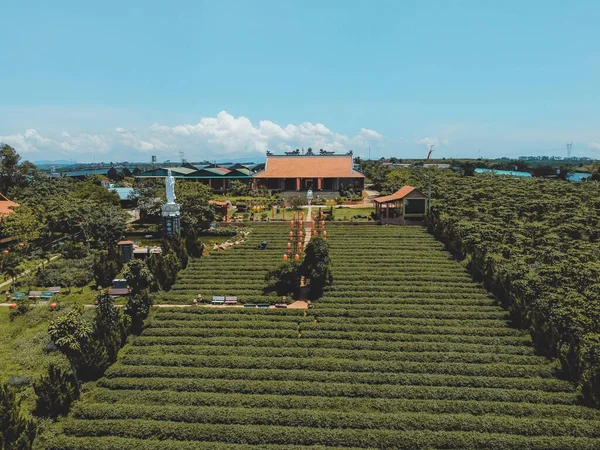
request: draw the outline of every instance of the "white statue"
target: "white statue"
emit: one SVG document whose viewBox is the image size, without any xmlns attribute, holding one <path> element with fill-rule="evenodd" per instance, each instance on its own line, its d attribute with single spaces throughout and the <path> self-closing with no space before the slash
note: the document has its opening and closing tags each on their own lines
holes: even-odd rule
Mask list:
<svg viewBox="0 0 600 450">
<path fill-rule="evenodd" d="M 174 189 L 175 185 L 175 179 L 172 175 L 172 173 L 170 169 L 169 168 L 167 176 L 165 180 L 167 203 L 171 204 L 175 203 L 176 196 L 175 195 Z"/>
</svg>

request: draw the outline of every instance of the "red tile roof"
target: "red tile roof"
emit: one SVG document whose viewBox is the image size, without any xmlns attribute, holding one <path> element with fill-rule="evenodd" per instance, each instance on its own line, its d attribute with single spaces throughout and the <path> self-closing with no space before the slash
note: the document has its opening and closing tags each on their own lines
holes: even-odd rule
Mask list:
<svg viewBox="0 0 600 450">
<path fill-rule="evenodd" d="M 8 215 L 14 213 L 14 209 L 12 208 L 16 208 L 20 205 L 16 203 L 7 199 L 5 198 L 7 197 L 2 196 L 3 199 L 0 199 L 0 217 Z"/>
<path fill-rule="evenodd" d="M 386 196 L 375 198 L 374 201 L 378 203 L 383 203 L 396 200 L 399 200 L 403 198 L 407 195 L 414 191 L 422 195 L 422 193 L 415 188 L 411 186 L 404 186 L 393 194 Z"/>
<path fill-rule="evenodd" d="M 352 156 L 272 156 L 267 158 L 266 166 L 264 171 L 254 176 L 254 178 L 364 178 L 363 174 L 353 170 L 353 160 Z"/>
</svg>

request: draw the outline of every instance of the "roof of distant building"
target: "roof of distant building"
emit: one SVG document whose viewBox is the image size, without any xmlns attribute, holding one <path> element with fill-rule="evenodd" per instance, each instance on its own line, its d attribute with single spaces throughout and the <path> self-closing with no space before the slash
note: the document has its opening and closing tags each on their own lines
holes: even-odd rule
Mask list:
<svg viewBox="0 0 600 450">
<path fill-rule="evenodd" d="M 8 215 L 14 213 L 14 208 L 15 208 L 21 205 L 6 198 L 4 195 L 0 194 L 0 217 Z"/>
<path fill-rule="evenodd" d="M 415 192 L 419 194 L 424 197 L 422 193 L 415 188 L 411 186 L 404 186 L 393 194 L 386 196 L 375 198 L 374 201 L 378 203 L 384 203 L 388 202 L 402 199 L 412 192 Z"/>
<path fill-rule="evenodd" d="M 353 157 L 350 155 L 333 155 L 324 156 L 318 155 L 314 156 L 300 155 L 287 156 L 268 155 L 265 170 L 255 175 L 254 178 L 364 178 L 364 175 L 357 171 L 353 170 Z"/>
<path fill-rule="evenodd" d="M 530 178 L 532 177 L 531 173 L 527 172 L 517 171 L 499 170 L 483 168 L 477 168 L 473 171 L 476 173 L 500 175 L 506 175 L 519 177 Z"/>
</svg>

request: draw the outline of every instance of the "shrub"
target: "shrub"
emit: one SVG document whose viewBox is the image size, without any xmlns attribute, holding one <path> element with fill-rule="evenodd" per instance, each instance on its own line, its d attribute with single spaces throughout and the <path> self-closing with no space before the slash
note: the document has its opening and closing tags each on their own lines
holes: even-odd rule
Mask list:
<svg viewBox="0 0 600 450">
<path fill-rule="evenodd" d="M 300 285 L 300 261 L 289 261 L 283 263 L 275 269 L 268 271 L 265 276 L 265 281 L 267 284 L 266 292 L 275 291 L 279 295 L 294 295 L 297 291 Z"/>
<path fill-rule="evenodd" d="M 4 450 L 26 450 L 31 448 L 36 435 L 36 427 L 34 422 L 23 417 L 20 411 L 20 403 L 17 399 L 14 391 L 4 383 L 0 388 L 0 447 Z"/>
<path fill-rule="evenodd" d="M 44 376 L 38 381 L 34 383 L 34 390 L 37 396 L 35 414 L 40 417 L 45 417 L 54 419 L 67 414 L 74 400 L 78 398 L 79 394 L 75 379 L 71 373 L 66 373 L 54 364 L 50 364 L 48 368 L 48 374 Z"/>
</svg>

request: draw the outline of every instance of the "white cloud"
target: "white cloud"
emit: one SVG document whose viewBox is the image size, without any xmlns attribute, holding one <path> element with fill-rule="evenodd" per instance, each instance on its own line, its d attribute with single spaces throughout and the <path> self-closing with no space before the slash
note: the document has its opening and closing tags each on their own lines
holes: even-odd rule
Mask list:
<svg viewBox="0 0 600 450">
<path fill-rule="evenodd" d="M 197 124 L 182 124 L 171 126 L 155 124 L 141 130 L 128 129 L 123 127 L 116 127 L 106 133 L 72 132 L 64 131 L 58 135 L 43 136 L 33 129 L 29 129 L 24 132 L 0 137 L 0 142 L 4 142 L 12 146 L 26 157 L 30 154 L 44 153 L 44 159 L 68 156 L 73 157 L 81 156 L 87 160 L 92 155 L 119 160 L 147 159 L 148 154 L 174 155 L 178 150 L 183 150 L 187 158 L 196 160 L 217 157 L 222 158 L 248 155 L 252 153 L 263 154 L 268 150 L 279 152 L 311 147 L 317 152 L 320 148 L 342 152 L 350 150 L 360 151 L 365 149 L 372 140 L 380 140 L 385 137 L 374 130 L 363 128 L 353 136 L 337 133 L 327 128 L 324 124 L 307 122 L 282 126 L 268 120 L 260 120 L 256 126 L 246 117 L 234 117 L 223 110 L 215 117 L 202 117 Z"/>
<path fill-rule="evenodd" d="M 437 146 L 444 145 L 448 145 L 449 141 L 445 139 L 441 140 L 437 138 L 428 137 L 425 137 L 420 139 L 416 139 L 415 142 L 420 145 L 424 145 L 428 147 L 431 145 Z"/>
<path fill-rule="evenodd" d="M 374 130 L 370 129 L 361 128 L 360 133 L 361 135 L 367 139 L 369 139 L 378 140 L 383 139 L 384 136 Z"/>
<path fill-rule="evenodd" d="M 596 150 L 600 150 L 600 142 L 589 142 L 588 146 L 591 148 Z"/>
</svg>

